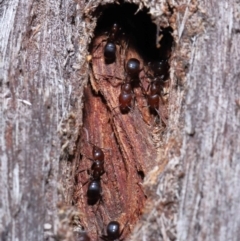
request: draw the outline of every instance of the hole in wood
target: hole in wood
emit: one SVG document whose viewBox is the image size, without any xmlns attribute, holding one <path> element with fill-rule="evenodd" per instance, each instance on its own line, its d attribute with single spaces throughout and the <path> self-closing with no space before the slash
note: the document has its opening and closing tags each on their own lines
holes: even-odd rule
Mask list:
<svg viewBox="0 0 240 241">
<path fill-rule="evenodd" d="M 99 18 L 89 50 L 92 56 L 90 81 L 84 91 L 84 106 L 83 127 L 80 136 L 76 153 L 78 167 L 76 173 L 76 186 L 74 194 L 74 202 L 81 213 L 80 220 L 81 224 L 88 233 L 92 240 L 99 240 L 110 221 L 116 221 L 120 224 L 121 238 L 125 239 L 141 216 L 146 199 L 142 184 L 145 176 L 155 165 L 163 165 L 159 156 L 164 131 L 167 124 L 167 90 L 169 83 L 169 62 L 173 40 L 170 27 L 157 31 L 156 25 L 152 22 L 147 9 L 139 11 L 136 4 L 111 4 L 98 7 L 92 16 Z M 94 156 L 93 146 L 100 148 L 104 154 L 104 160 L 97 164 L 98 160 Z M 94 199 L 94 204 L 89 206 L 89 199 Z M 89 186 L 96 180 L 95 186 Z"/>
</svg>

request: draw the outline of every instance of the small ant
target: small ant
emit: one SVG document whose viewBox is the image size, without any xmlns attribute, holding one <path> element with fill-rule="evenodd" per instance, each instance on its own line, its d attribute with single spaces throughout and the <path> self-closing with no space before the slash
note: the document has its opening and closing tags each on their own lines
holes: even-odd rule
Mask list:
<svg viewBox="0 0 240 241">
<path fill-rule="evenodd" d="M 107 41 L 107 42 L 104 48 L 104 56 L 106 60 L 110 62 L 114 62 L 116 58 L 116 43 L 118 43 L 118 39 L 121 29 L 121 27 L 116 23 L 114 23 L 111 28 Z"/>
<path fill-rule="evenodd" d="M 111 28 L 110 30 L 107 38 L 103 40 L 102 41 L 98 46 L 97 44 L 96 50 L 102 42 L 106 42 L 105 47 L 104 45 L 103 53 L 105 60 L 106 63 L 113 63 L 116 59 L 116 53 L 117 47 L 116 49 L 116 44 L 119 44 L 119 37 L 121 32 L 121 28 L 119 24 L 118 23 L 114 23 Z"/>
<path fill-rule="evenodd" d="M 88 181 L 89 182 L 90 180 L 89 186 L 88 184 L 87 194 L 88 204 L 93 205 L 102 199 L 101 193 L 102 193 L 101 183 L 100 182 L 101 176 L 105 173 L 104 166 L 104 162 L 99 160 L 95 160 L 97 161 L 94 161 L 91 167 L 91 175 L 90 179 Z M 91 178 L 92 180 L 90 181 Z"/>
<path fill-rule="evenodd" d="M 102 239 L 106 241 L 110 241 L 119 240 L 119 238 L 120 238 L 122 234 L 124 229 L 122 229 L 121 233 L 120 230 L 120 224 L 116 221 L 110 221 L 108 225 L 107 226 L 107 230 L 106 228 L 107 234 L 108 235 L 102 235 L 101 238 Z M 121 240 L 123 240 L 122 238 Z"/>
<path fill-rule="evenodd" d="M 147 92 L 149 91 L 151 93 L 147 94 L 147 101 L 148 105 L 151 110 L 155 110 L 161 118 L 166 125 L 167 122 L 164 116 L 159 113 L 158 108 L 159 110 L 159 106 L 160 98 L 163 102 L 162 96 L 163 86 L 165 81 L 168 76 L 168 72 L 169 68 L 168 62 L 166 60 L 162 60 L 158 62 L 151 62 L 148 64 L 151 68 L 153 72 L 153 76 L 147 74 L 148 77 L 152 79 L 152 80 L 148 87 Z"/>
<path fill-rule="evenodd" d="M 104 153 L 102 150 L 102 148 L 98 147 L 94 144 L 88 141 L 88 132 L 86 128 L 83 129 L 85 130 L 87 137 L 87 142 L 92 145 L 93 145 L 92 154 L 93 159 L 88 157 L 88 159 L 94 162 L 92 163 L 90 171 L 88 170 L 87 170 L 90 177 L 89 179 L 84 185 L 89 182 L 90 182 L 88 186 L 87 193 L 88 204 L 93 205 L 99 201 L 97 200 L 101 200 L 101 194 L 102 190 L 100 182 L 101 176 L 105 173 L 104 164 Z M 79 171 L 80 172 L 86 171 L 86 169 Z"/>
<path fill-rule="evenodd" d="M 131 105 L 133 96 L 133 93 L 131 83 L 127 83 L 129 82 L 122 84 L 121 88 L 121 92 L 119 96 L 119 105 L 120 103 L 119 107 L 121 111 L 122 112 L 126 112 L 130 110 L 131 109 Z"/>
<path fill-rule="evenodd" d="M 131 109 L 131 105 L 133 97 L 133 91 L 132 87 L 131 82 L 133 79 L 138 78 L 138 75 L 141 70 L 140 67 L 140 61 L 134 58 L 130 58 L 132 59 L 129 59 L 125 67 L 126 74 L 127 74 L 125 83 L 122 84 L 121 88 L 121 92 L 119 96 L 119 105 L 121 112 L 126 112 Z"/>
<path fill-rule="evenodd" d="M 149 62 L 148 65 L 152 70 L 154 75 L 154 78 L 156 78 L 160 81 L 163 82 L 168 78 L 169 74 L 169 69 L 170 67 L 168 62 L 167 59 L 162 60 L 153 62 Z"/>
<path fill-rule="evenodd" d="M 93 159 L 93 163 L 91 167 L 91 173 L 90 171 L 91 179 L 92 179 L 89 184 L 88 186 L 87 193 L 88 202 L 90 205 L 94 205 L 97 201 L 101 199 L 101 194 L 102 190 L 101 186 L 100 181 L 101 176 L 105 173 L 104 164 L 104 154 L 100 147 L 93 145 L 93 151 L 92 149 Z M 88 182 L 90 180 L 89 178 Z"/>
<path fill-rule="evenodd" d="M 93 161 L 91 168 L 90 175 L 91 175 L 93 179 L 98 179 L 105 173 L 104 166 L 104 154 L 101 148 L 89 142 L 89 143 L 93 145 L 92 153 L 93 159 L 88 157 L 86 157 L 92 161 Z M 80 172 L 84 171 L 86 170 L 82 170 Z M 88 171 L 89 173 L 89 170 Z"/>
<path fill-rule="evenodd" d="M 157 111 L 159 107 L 159 98 L 161 98 L 161 96 L 160 92 L 162 91 L 162 87 L 160 83 L 161 82 L 159 82 L 155 80 L 151 82 L 149 86 L 150 86 L 150 94 L 147 95 L 147 99 L 148 105 L 151 109 L 153 109 Z M 148 88 L 149 90 L 149 87 Z"/>
</svg>

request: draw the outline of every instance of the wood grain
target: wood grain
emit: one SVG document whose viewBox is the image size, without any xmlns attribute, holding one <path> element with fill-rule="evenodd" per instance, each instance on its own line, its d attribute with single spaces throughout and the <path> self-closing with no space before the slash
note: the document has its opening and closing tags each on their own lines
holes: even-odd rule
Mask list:
<svg viewBox="0 0 240 241">
<path fill-rule="evenodd" d="M 84 188 L 83 183 L 90 178 L 86 173 L 82 173 L 78 174 L 77 183 L 78 183 L 75 194 L 77 205 L 85 214 L 81 217 L 83 225 L 89 232 L 94 241 L 111 220 L 116 220 L 121 223 L 122 228 L 125 226 L 123 238 L 127 235 L 139 218 L 142 212 L 146 198 L 142 184 L 144 176 L 155 166 L 158 153 L 158 149 L 153 140 L 153 132 L 154 126 L 146 123 L 146 119 L 157 128 L 157 126 L 154 122 L 155 115 L 151 116 L 146 105 L 146 98 L 141 92 L 141 86 L 134 88 L 135 101 L 133 101 L 131 110 L 125 114 L 120 112 L 118 99 L 125 76 L 124 64 L 129 58 L 134 57 L 142 60 L 135 50 L 128 50 L 127 56 L 121 56 L 120 46 L 118 46 L 116 62 L 110 64 L 106 64 L 103 56 L 104 37 L 96 37 L 94 46 L 99 46 L 93 51 L 92 62 L 92 71 L 91 80 L 92 86 L 88 85 L 85 90 L 84 100 L 83 131 L 79 146 L 80 153 L 85 155 L 79 160 L 81 156 L 77 155 L 79 162 L 79 170 L 90 167 L 90 160 L 84 156 L 91 156 L 91 152 L 92 146 L 86 141 L 89 141 L 100 147 L 109 149 L 109 151 L 104 150 L 106 156 L 105 165 L 106 174 L 104 174 L 101 181 L 103 192 L 103 202 L 90 207 L 86 201 L 87 184 Z M 92 87 L 98 92 L 95 93 Z M 91 231 L 94 225 L 95 230 Z M 143 68 L 143 61 L 141 65 Z"/>
</svg>

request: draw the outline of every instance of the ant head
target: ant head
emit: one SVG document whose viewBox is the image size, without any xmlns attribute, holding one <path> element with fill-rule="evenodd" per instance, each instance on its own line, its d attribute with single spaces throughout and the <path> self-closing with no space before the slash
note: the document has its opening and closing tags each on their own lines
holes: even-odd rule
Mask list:
<svg viewBox="0 0 240 241">
<path fill-rule="evenodd" d="M 140 68 L 140 61 L 134 58 L 130 58 L 132 59 L 129 59 L 126 65 L 126 71 L 129 76 L 133 78 L 138 76 L 139 73 L 141 69 Z"/>
<path fill-rule="evenodd" d="M 116 221 L 111 221 L 107 226 L 107 233 L 109 240 L 114 240 L 119 238 L 120 236 L 120 224 Z"/>
<path fill-rule="evenodd" d="M 93 159 L 95 160 L 104 161 L 104 154 L 101 148 L 98 147 L 94 145 L 92 151 Z"/>
</svg>

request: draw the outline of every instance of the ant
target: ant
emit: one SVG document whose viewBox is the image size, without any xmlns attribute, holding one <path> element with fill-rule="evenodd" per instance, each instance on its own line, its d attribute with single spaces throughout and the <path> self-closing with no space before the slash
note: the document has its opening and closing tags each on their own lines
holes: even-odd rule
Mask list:
<svg viewBox="0 0 240 241">
<path fill-rule="evenodd" d="M 161 83 L 155 80 L 151 82 L 148 88 L 148 90 L 150 86 L 150 94 L 147 95 L 147 99 L 148 105 L 151 109 L 153 109 L 157 111 L 159 107 L 159 99 L 161 98 L 161 94 L 159 93 L 163 90 L 162 89 Z"/>
<path fill-rule="evenodd" d="M 93 159 L 88 157 L 86 157 L 92 161 L 93 161 L 91 168 L 90 174 L 93 179 L 100 179 L 101 176 L 105 173 L 104 166 L 104 153 L 101 148 L 89 142 L 89 143 L 93 145 L 92 153 Z M 80 172 L 84 171 L 86 170 L 82 170 Z M 88 171 L 89 173 L 89 170 Z"/>
<path fill-rule="evenodd" d="M 119 23 L 114 23 L 111 28 L 107 41 L 107 42 L 104 48 L 104 54 L 105 60 L 110 62 L 114 62 L 116 58 L 116 43 L 118 43 L 118 39 L 121 29 L 121 27 L 117 24 Z"/>
<path fill-rule="evenodd" d="M 119 24 L 114 22 L 109 32 L 107 39 L 102 40 L 102 42 L 95 48 L 97 49 L 101 43 L 106 41 L 106 43 L 103 50 L 103 53 L 105 60 L 106 63 L 111 63 L 115 62 L 116 58 L 116 53 L 117 47 L 116 49 L 116 44 L 119 44 L 119 39 L 121 31 L 122 30 Z"/>
<path fill-rule="evenodd" d="M 102 190 L 100 182 L 101 176 L 105 173 L 104 164 L 104 153 L 102 150 L 102 148 L 98 147 L 90 142 L 88 141 L 89 144 L 93 145 L 92 153 L 93 159 L 88 157 L 88 159 L 94 162 L 92 163 L 90 171 L 88 170 L 87 169 L 88 173 L 91 177 L 89 179 L 84 185 L 90 181 L 89 186 L 88 184 L 87 194 L 88 204 L 93 205 L 99 201 L 100 199 L 101 201 L 101 196 Z M 88 131 L 84 128 L 86 132 L 87 136 L 87 141 L 88 139 Z M 86 170 L 82 170 L 78 172 L 86 171 Z"/>
<path fill-rule="evenodd" d="M 153 62 L 149 62 L 148 65 L 152 70 L 154 74 L 154 78 L 156 78 L 160 80 L 162 82 L 163 82 L 168 78 L 169 74 L 169 69 L 170 67 L 168 62 L 167 59 L 163 59 L 163 60 Z"/>
<path fill-rule="evenodd" d="M 90 178 L 87 182 L 91 181 L 90 182 L 88 186 L 87 193 L 88 204 L 90 205 L 94 205 L 96 203 L 100 200 L 101 200 L 101 196 L 102 190 L 100 181 L 101 177 L 105 172 L 104 167 L 104 162 L 100 160 L 95 160 L 92 165 L 91 167 Z"/>
<path fill-rule="evenodd" d="M 152 79 L 152 80 L 148 87 L 147 92 L 149 91 L 151 93 L 147 94 L 147 100 L 148 106 L 151 110 L 155 110 L 162 119 L 165 124 L 167 123 L 167 122 L 164 116 L 159 113 L 158 108 L 159 110 L 159 104 L 161 98 L 162 102 L 163 102 L 162 96 L 163 86 L 165 81 L 168 76 L 168 72 L 169 68 L 168 62 L 165 60 L 160 60 L 162 61 L 150 63 L 148 64 L 151 68 L 153 72 L 153 76 L 147 74 L 148 77 Z"/>
<path fill-rule="evenodd" d="M 93 151 L 92 149 L 93 159 L 93 163 L 91 167 L 91 171 L 90 174 L 92 179 L 89 184 L 88 186 L 87 193 L 88 203 L 91 205 L 93 205 L 99 201 L 97 200 L 101 200 L 101 196 L 102 190 L 101 186 L 100 181 L 101 176 L 105 173 L 104 164 L 104 154 L 101 148 L 97 147 L 98 146 L 93 145 Z"/>
<path fill-rule="evenodd" d="M 138 78 L 138 75 L 141 70 L 140 67 L 140 61 L 134 58 L 130 58 L 132 59 L 129 59 L 125 67 L 126 76 L 126 80 L 125 83 L 122 84 L 121 88 L 121 92 L 119 96 L 119 105 L 121 112 L 126 112 L 131 109 L 131 105 L 133 97 L 133 91 L 131 81 L 136 78 Z"/>
<path fill-rule="evenodd" d="M 102 235 L 101 238 L 102 239 L 106 241 L 110 241 L 119 240 L 119 238 L 120 238 L 122 234 L 124 229 L 122 229 L 121 233 L 120 230 L 120 226 L 119 222 L 115 221 L 110 221 L 108 225 L 107 226 L 107 230 L 106 228 L 107 234 L 108 235 Z M 122 238 L 121 240 L 123 240 Z"/>
</svg>

